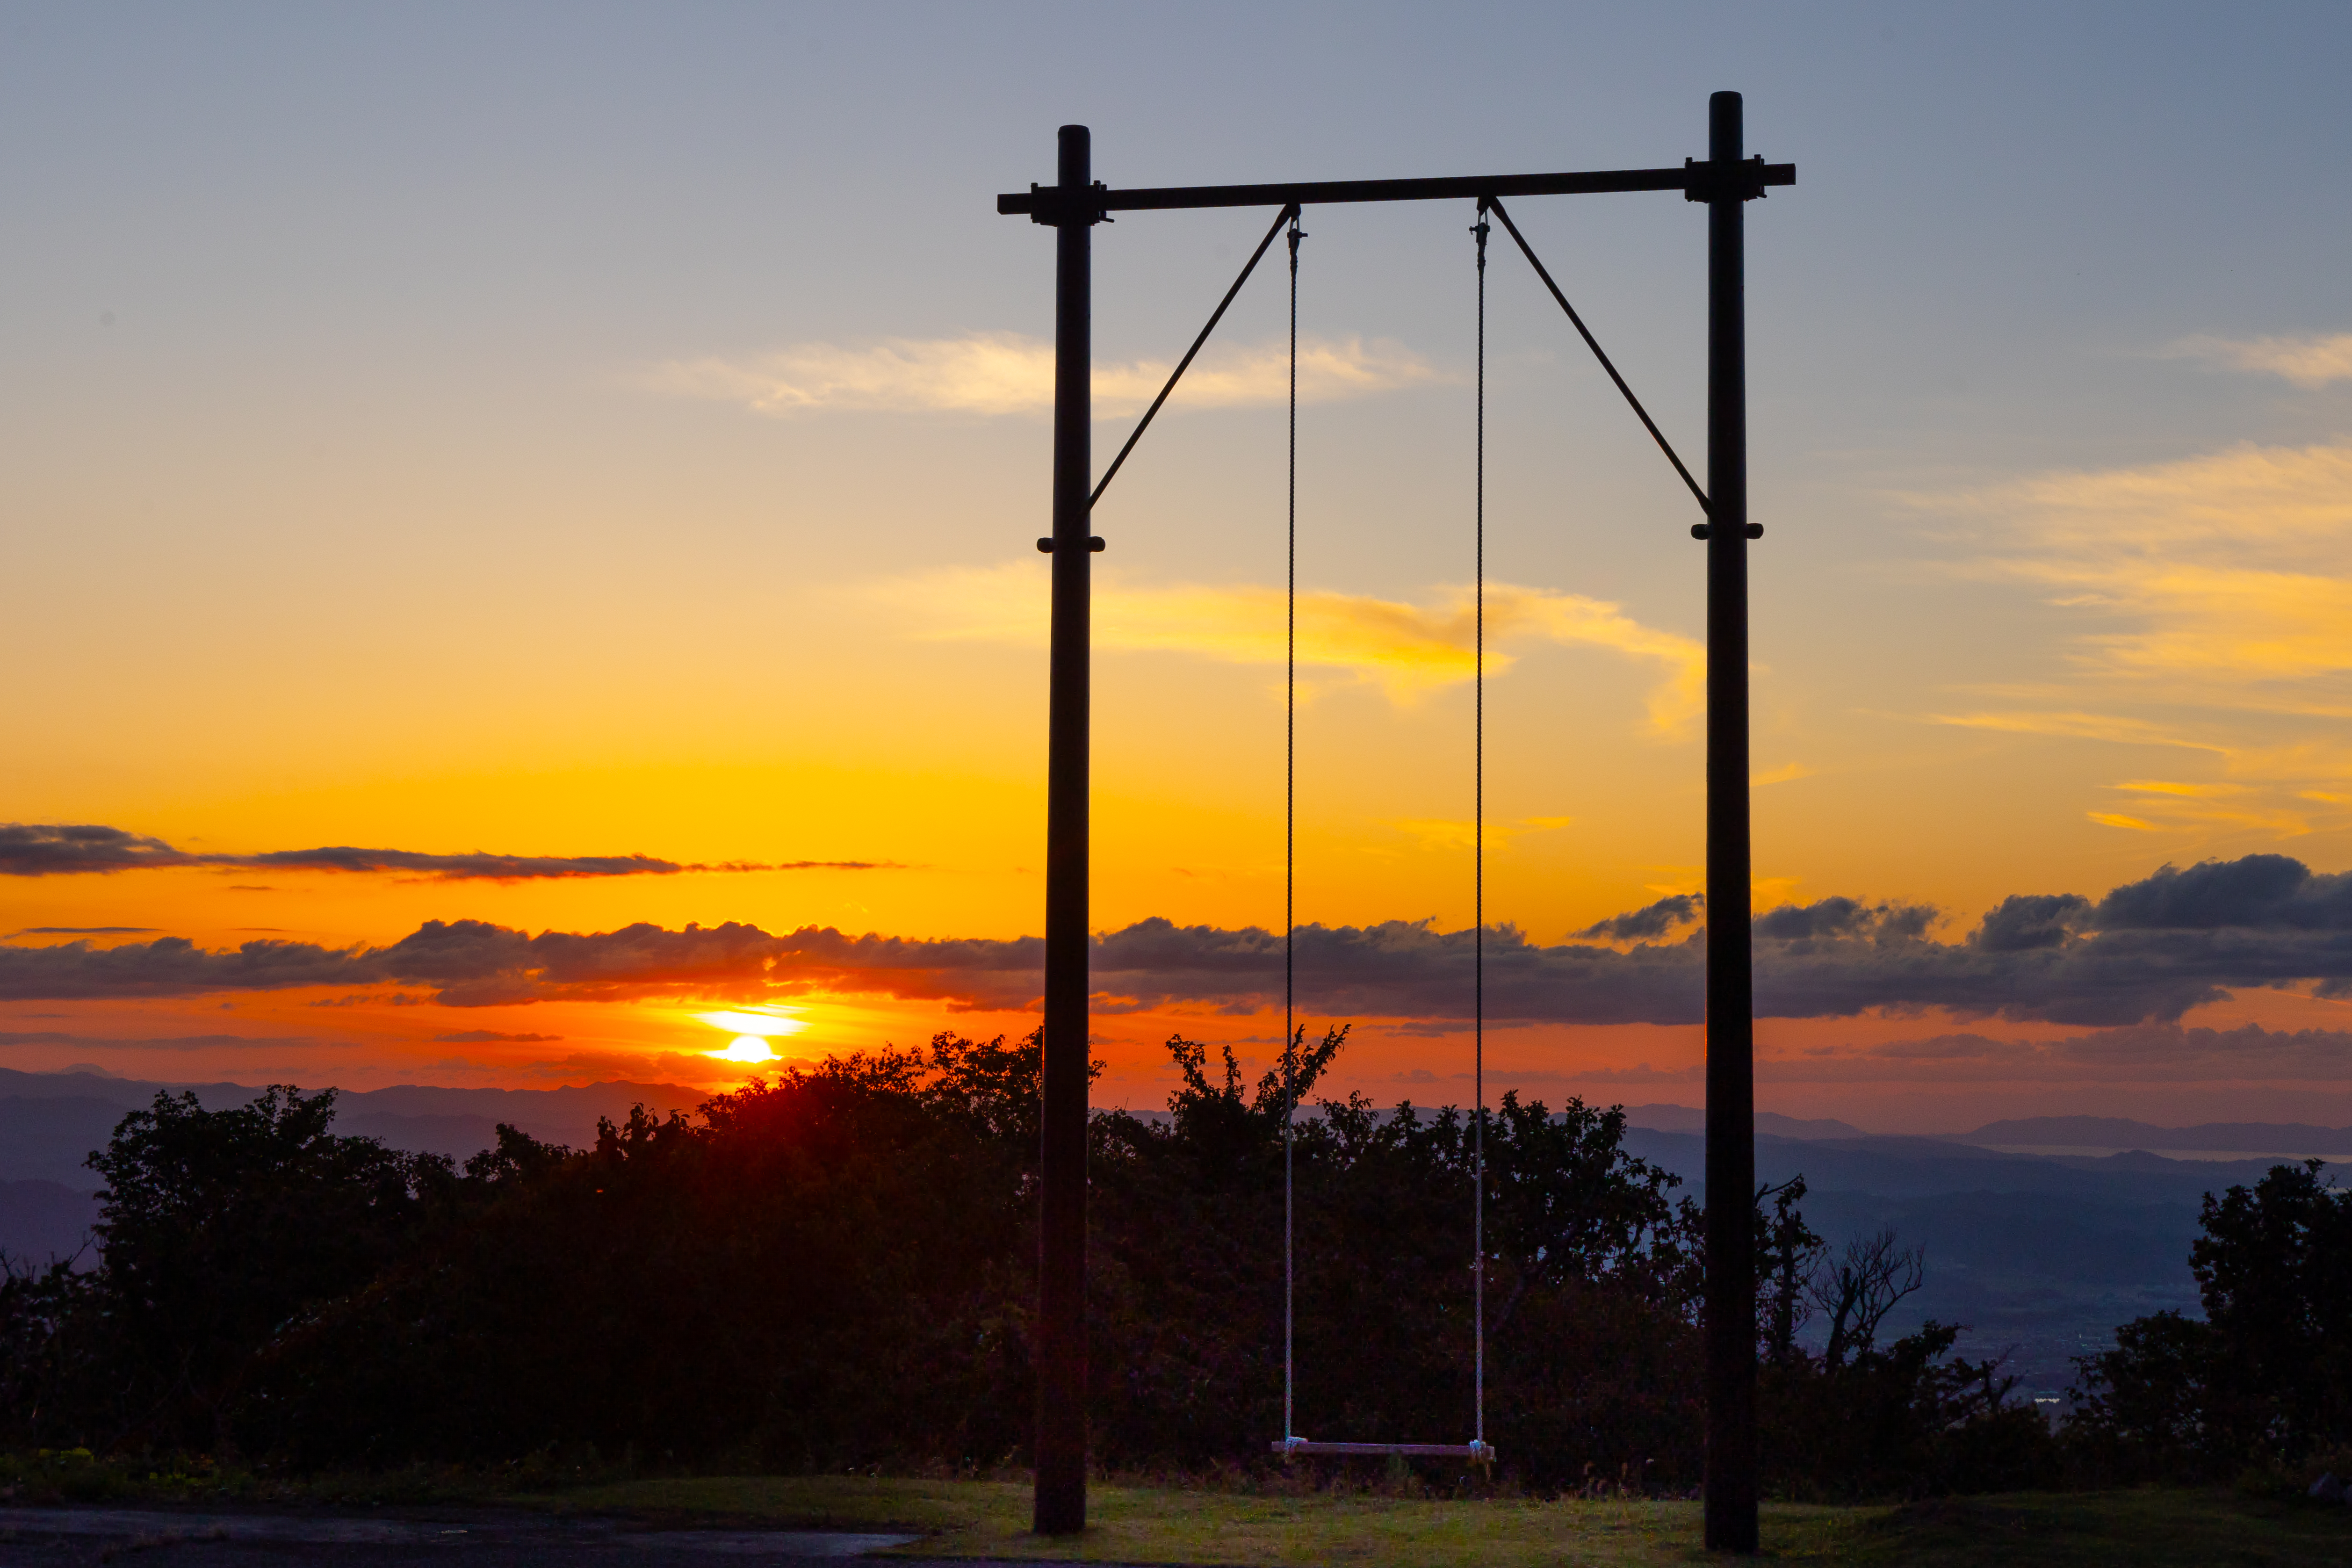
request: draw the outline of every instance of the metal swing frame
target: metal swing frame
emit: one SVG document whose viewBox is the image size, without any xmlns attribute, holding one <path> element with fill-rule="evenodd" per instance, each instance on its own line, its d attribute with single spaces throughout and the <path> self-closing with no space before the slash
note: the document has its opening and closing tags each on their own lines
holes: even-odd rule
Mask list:
<svg viewBox="0 0 2352 1568">
<path fill-rule="evenodd" d="M 1086 1528 L 1086 1252 L 1090 826 L 1090 566 L 1103 542 L 1090 532 L 1088 510 L 1174 386 L 1174 375 L 1099 485 L 1091 483 L 1091 228 L 1118 212 L 1255 206 L 1297 207 L 1339 203 L 1468 199 L 1491 207 L 1503 196 L 1676 191 L 1708 208 L 1707 478 L 1704 490 L 1675 462 L 1707 515 L 1691 532 L 1707 544 L 1706 987 L 1706 1545 L 1716 1550 L 1757 1551 L 1753 1233 L 1746 1205 L 1723 1199 L 1753 1188 L 1753 988 L 1750 939 L 1747 544 L 1760 531 L 1748 522 L 1744 299 L 1744 203 L 1795 181 L 1794 166 L 1745 157 L 1741 95 L 1722 91 L 1710 96 L 1708 157 L 1669 168 L 1508 175 L 1110 190 L 1093 178 L 1088 127 L 1060 128 L 1056 184 L 997 196 L 997 210 L 1055 229 L 1056 308 L 1052 531 L 1038 546 L 1053 554 L 1041 1167 L 1041 1243 L 1034 1527 L 1042 1534 L 1073 1533 Z M 1293 1451 L 1400 1452 L 1391 1445 L 1306 1445 Z M 1175 374 L 1180 377 L 1241 285 L 1238 280 Z M 1644 426 L 1673 455 L 1645 412 Z"/>
</svg>

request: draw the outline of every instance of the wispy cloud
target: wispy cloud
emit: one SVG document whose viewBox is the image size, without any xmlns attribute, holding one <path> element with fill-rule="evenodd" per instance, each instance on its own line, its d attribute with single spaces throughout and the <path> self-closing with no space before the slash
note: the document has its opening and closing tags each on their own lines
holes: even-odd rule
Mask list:
<svg viewBox="0 0 2352 1568">
<path fill-rule="evenodd" d="M 113 935 L 153 934 L 160 929 L 138 926 L 102 926 L 82 927 L 58 926 L 34 926 L 21 929 L 7 934 L 9 939 L 29 935 L 106 936 Z"/>
<path fill-rule="evenodd" d="M 1009 332 L 976 332 L 951 339 L 890 339 L 861 348 L 812 342 L 747 358 L 709 357 L 665 363 L 648 375 L 652 388 L 667 394 L 732 403 L 774 416 L 818 411 L 947 412 L 988 416 L 1044 412 L 1054 401 L 1054 348 L 1047 341 Z M 1349 338 L 1301 340 L 1297 389 L 1302 401 L 1325 403 L 1447 379 L 1418 355 L 1393 342 Z M 1208 352 L 1187 373 L 1169 405 L 1198 408 L 1280 403 L 1288 394 L 1288 349 L 1283 342 Z M 1095 413 L 1107 417 L 1140 411 L 1165 384 L 1173 362 L 1145 360 L 1094 367 Z"/>
<path fill-rule="evenodd" d="M 2251 829 L 2274 840 L 2300 837 L 2312 832 L 2314 813 L 2307 806 L 2266 808 L 2245 798 L 2256 792 L 2250 785 L 2224 783 L 2190 784 L 2168 781 L 2130 781 L 2108 787 L 2134 797 L 2129 803 L 2133 811 L 2144 814 L 2144 817 L 2094 811 L 2087 815 L 2103 825 L 2147 831 L 2166 829 Z"/>
<path fill-rule="evenodd" d="M 2140 795 L 2179 797 L 2186 799 L 2207 799 L 2226 797 L 2244 794 L 2246 786 L 2237 784 L 2155 780 L 2124 781 L 2111 787 L 2118 790 Z"/>
<path fill-rule="evenodd" d="M 229 1035 L 114 1037 L 99 1037 L 63 1032 L 0 1032 L 0 1047 L 65 1046 L 90 1051 L 163 1051 L 190 1052 L 237 1047 L 310 1050 L 319 1048 L 360 1049 L 362 1041 L 293 1036 L 248 1037 Z"/>
<path fill-rule="evenodd" d="M 549 1043 L 562 1040 L 563 1037 L 557 1035 L 520 1032 L 505 1032 L 481 1029 L 438 1033 L 431 1038 L 436 1043 L 483 1044 L 488 1043 Z"/>
<path fill-rule="evenodd" d="M 2078 658 L 2116 674 L 2209 682 L 2291 682 L 2352 672 L 2352 582 L 2313 573 L 2200 563 L 2123 559 L 2105 562 L 2013 562 L 2013 574 L 2052 584 L 2058 605 L 2140 622 L 2132 629 L 2085 635 L 2078 642 Z"/>
<path fill-rule="evenodd" d="M 1391 700 L 1405 704 L 1475 677 L 1475 606 L 1467 590 L 1446 587 L 1435 605 L 1424 605 L 1328 591 L 1305 591 L 1297 601 L 1297 657 L 1302 668 L 1339 672 L 1379 686 Z M 1487 673 L 1507 670 L 1515 658 L 1497 645 L 1544 641 L 1597 647 L 1664 666 L 1664 675 L 1647 698 L 1649 729 L 1661 735 L 1682 736 L 1705 710 L 1705 647 L 1693 638 L 1641 624 L 1612 603 L 1548 590 L 1490 583 L 1486 588 Z M 1095 588 L 1093 633 L 1097 648 L 1179 651 L 1227 662 L 1280 666 L 1286 654 L 1285 595 L 1280 588 L 1259 584 L 1131 586 L 1106 575 Z M 1048 606 L 1037 565 L 1015 562 L 997 568 L 949 570 L 878 584 L 876 595 L 905 612 L 922 637 L 1045 645 Z"/>
<path fill-rule="evenodd" d="M 2219 452 L 2138 468 L 2052 474 L 1953 495 L 1907 497 L 1916 506 L 1993 524 L 2015 542 L 2068 553 L 2103 552 L 2127 557 L 2161 556 L 2181 544 L 2273 549 L 2331 542 L 2352 517 L 2352 445 L 2271 447 L 2244 444 Z"/>
<path fill-rule="evenodd" d="M 1944 724 L 2206 752 L 2229 784 L 2263 784 L 2306 792 L 2302 800 L 2190 804 L 2088 812 L 2105 826 L 2155 831 L 2286 837 L 2311 830 L 2308 790 L 2352 783 L 2352 752 L 2334 738 L 2352 701 L 2352 442 L 2294 447 L 2239 447 L 2194 458 L 2127 468 L 2046 475 L 1962 494 L 1909 499 L 1958 523 L 1974 549 L 1948 564 L 1955 574 L 2021 584 L 2069 618 L 2063 652 L 2030 709 L 1934 714 Z"/>
<path fill-rule="evenodd" d="M 2236 340 L 2209 335 L 2191 336 L 2174 342 L 2164 351 L 2166 357 L 2194 358 L 2239 371 L 2273 374 L 2306 389 L 2316 389 L 2340 380 L 2352 380 L 2352 332 L 2300 336 L 2268 336 L 2249 340 Z"/>
<path fill-rule="evenodd" d="M 2227 746 L 2182 737 L 2159 723 L 2127 716 L 2080 712 L 2014 710 L 1928 715 L 1928 721 L 1937 724 L 2009 732 L 2108 742 L 2121 744 L 2168 746 L 2229 755 Z"/>
<path fill-rule="evenodd" d="M 239 855 L 180 851 L 163 840 L 101 825 L 0 824 L 0 875 L 26 877 L 182 867 L 322 871 L 361 874 L 402 874 L 437 880 L 514 881 L 709 872 L 904 868 L 892 861 L 828 861 L 681 863 L 644 855 L 568 857 L 522 856 L 480 852 L 451 854 L 336 847 Z M 41 933 L 110 934 L 144 928 L 31 928 Z"/>
</svg>

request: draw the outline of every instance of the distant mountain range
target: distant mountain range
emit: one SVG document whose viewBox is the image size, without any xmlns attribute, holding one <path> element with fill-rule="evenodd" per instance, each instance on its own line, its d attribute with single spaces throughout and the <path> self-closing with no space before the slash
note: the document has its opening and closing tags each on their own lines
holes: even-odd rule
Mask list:
<svg viewBox="0 0 2352 1568">
<path fill-rule="evenodd" d="M 1969 1132 L 1953 1135 L 1953 1141 L 1975 1144 L 2022 1148 L 2101 1148 L 2233 1152 L 2273 1155 L 2302 1154 L 2352 1156 L 2352 1128 L 2332 1128 L 2301 1123 L 2219 1122 L 2176 1128 L 2158 1127 L 2132 1120 L 2081 1116 L 2008 1119 L 1989 1123 Z"/>
<path fill-rule="evenodd" d="M 2352 1130 L 2296 1123 L 2237 1122 L 2165 1128 L 2129 1119 L 2070 1116 L 2000 1120 L 1969 1131 L 1935 1135 L 1935 1141 L 2023 1151 L 2130 1150 L 2230 1152 L 2282 1157 L 2307 1154 L 2352 1158 Z M 1796 1119 L 1769 1112 L 1757 1112 L 1754 1124 L 1758 1134 L 1807 1141 L 1880 1138 L 1841 1121 Z M 1678 1105 L 1653 1104 L 1626 1108 L 1628 1125 L 1664 1131 L 1704 1133 L 1705 1110 Z"/>
<path fill-rule="evenodd" d="M 593 1143 L 599 1117 L 625 1121 L 632 1106 L 642 1103 L 657 1114 L 692 1110 L 709 1097 L 708 1091 L 679 1085 L 614 1082 L 544 1089 L 465 1089 L 407 1085 L 338 1094 L 337 1131 L 376 1138 L 391 1146 L 462 1159 L 494 1144 L 499 1122 L 510 1123 L 535 1137 L 576 1146 Z M 100 1184 L 82 1163 L 89 1153 L 104 1146 L 125 1111 L 147 1108 L 158 1092 L 191 1091 L 208 1110 L 250 1102 L 262 1088 L 225 1082 L 182 1084 L 128 1079 L 96 1071 L 31 1073 L 0 1068 L 0 1181 L 47 1181 L 88 1193 Z M 0 1230 L 0 1247 L 14 1247 Z"/>
<path fill-rule="evenodd" d="M 1847 1122 L 1832 1119 L 1799 1119 L 1760 1110 L 1755 1114 L 1755 1129 L 1759 1133 L 1800 1140 L 1832 1139 L 1858 1139 L 1873 1136 Z M 1627 1125 L 1664 1131 L 1703 1133 L 1706 1125 L 1705 1110 L 1668 1104 L 1657 1103 L 1626 1108 Z"/>
</svg>

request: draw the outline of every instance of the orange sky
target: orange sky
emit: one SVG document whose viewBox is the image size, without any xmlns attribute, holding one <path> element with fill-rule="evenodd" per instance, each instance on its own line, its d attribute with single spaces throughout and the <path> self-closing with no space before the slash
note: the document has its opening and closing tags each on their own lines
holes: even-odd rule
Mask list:
<svg viewBox="0 0 2352 1568">
<path fill-rule="evenodd" d="M 0 824 L 99 824 L 171 847 L 179 863 L 0 876 L 5 947 L 386 950 L 436 920 L 557 934 L 720 926 L 1003 942 L 1041 930 L 1047 244 L 988 200 L 1044 174 L 1057 119 L 1087 119 L 1115 183 L 1668 163 L 1695 150 L 1706 90 L 1744 88 L 1753 143 L 1801 175 L 1751 213 L 1757 904 L 1930 906 L 1942 959 L 2011 895 L 2104 896 L 2167 867 L 2283 853 L 2326 880 L 2352 865 L 2352 326 L 2341 305 L 2345 172 L 2284 103 L 2341 118 L 2321 47 L 2282 22 L 2137 37 L 2007 14 L 1893 23 L 1610 20 L 1606 67 L 1548 14 L 1490 7 L 1481 31 L 1397 11 L 1354 72 L 1320 72 L 1313 6 L 1265 26 L 1263 61 L 1206 65 L 1244 13 L 1088 15 L 1075 44 L 1042 8 L 985 28 L 947 8 L 890 6 L 567 22 L 551 59 L 524 14 L 120 27 L 61 14 L 28 25 L 8 104 L 19 248 L 0 265 L 11 615 Z M 1330 926 L 1470 921 L 1470 271 L 1464 214 L 1396 210 L 1312 214 L 1302 267 L 1300 919 Z M 1681 491 L 1514 256 L 1490 273 L 1487 916 L 1542 947 L 1700 884 L 1701 579 Z M 1096 923 L 1271 928 L 1281 917 L 1282 294 L 1259 277 L 1098 510 Z M 1906 1000 L 1761 1023 L 1761 1105 L 1915 1131 L 2039 1111 L 2352 1121 L 2352 1040 L 2326 955 L 2280 961 L 2180 1013 L 2003 1016 Z M 0 1067 L 313 1083 L 735 1082 L 705 1010 L 767 993 L 689 978 L 460 1006 L 425 983 L 70 990 L 53 963 L 0 993 Z M 1701 449 L 1700 226 L 1680 202 L 1524 203 L 1515 213 L 1688 455 Z M 1265 222 L 1235 215 L 1137 215 L 1098 233 L 1099 466 Z M 1549 1018 L 1489 1030 L 1490 1078 L 1534 1094 L 1698 1104 L 1696 1026 Z M 1034 1026 L 1020 1004 L 783 983 L 787 1056 Z M 1279 1016 L 1208 994 L 1105 1012 L 1106 1100 L 1155 1104 L 1171 1031 L 1268 1051 Z M 1464 1097 L 1470 1047 L 1457 1016 L 1362 1015 L 1339 1081 L 1380 1099 Z M 254 856 L 328 847 L 806 868 L 508 879 L 256 865 Z M 1019 82 L 1064 48 L 1168 67 L 1048 103 Z M 2081 189 L 2075 170 L 2153 161 L 2179 176 Z"/>
</svg>

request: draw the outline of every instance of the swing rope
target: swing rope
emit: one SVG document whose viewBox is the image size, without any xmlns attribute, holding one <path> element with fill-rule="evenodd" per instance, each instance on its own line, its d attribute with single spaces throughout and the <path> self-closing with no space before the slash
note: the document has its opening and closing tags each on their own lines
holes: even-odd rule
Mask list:
<svg viewBox="0 0 2352 1568">
<path fill-rule="evenodd" d="M 1475 522 L 1474 918 L 1474 1325 L 1475 1347 L 1474 1439 L 1468 1444 L 1315 1442 L 1295 1435 L 1295 1151 L 1298 1050 L 1304 1029 L 1297 1024 L 1295 994 L 1297 370 L 1298 252 L 1305 235 L 1297 206 L 1286 209 L 1290 262 L 1286 692 L 1285 905 L 1285 1175 L 1284 1437 L 1271 1447 L 1286 1458 L 1299 1455 L 1444 1457 L 1491 1466 L 1496 1455 L 1485 1439 L 1484 1205 L 1484 773 L 1486 268 L 1489 201 L 1481 197 L 1475 234 L 1477 288 Z"/>
</svg>

